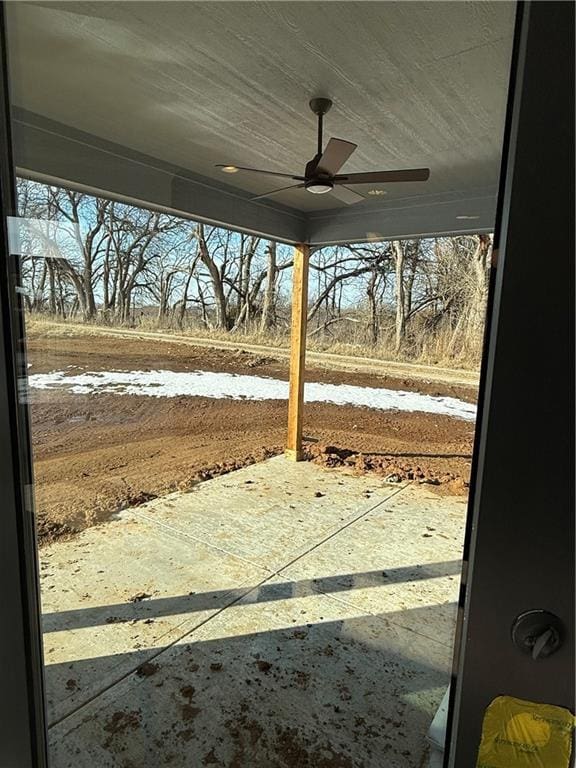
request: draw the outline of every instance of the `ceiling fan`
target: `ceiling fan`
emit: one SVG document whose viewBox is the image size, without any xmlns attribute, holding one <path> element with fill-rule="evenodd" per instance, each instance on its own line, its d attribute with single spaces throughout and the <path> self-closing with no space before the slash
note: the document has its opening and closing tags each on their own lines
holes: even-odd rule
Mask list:
<svg viewBox="0 0 576 768">
<path fill-rule="evenodd" d="M 318 118 L 318 152 L 305 166 L 304 175 L 294 175 L 239 166 L 218 164 L 216 166 L 226 173 L 247 172 L 287 179 L 298 182 L 254 197 L 254 201 L 291 189 L 303 189 L 314 194 L 332 193 L 339 199 L 348 204 L 352 204 L 366 199 L 348 187 L 357 184 L 377 184 L 395 182 L 427 181 L 431 172 L 427 168 L 343 174 L 338 172 L 356 149 L 356 144 L 337 138 L 331 138 L 323 151 L 323 118 L 332 106 L 332 100 L 325 98 L 314 98 L 309 103 L 310 108 Z"/>
</svg>

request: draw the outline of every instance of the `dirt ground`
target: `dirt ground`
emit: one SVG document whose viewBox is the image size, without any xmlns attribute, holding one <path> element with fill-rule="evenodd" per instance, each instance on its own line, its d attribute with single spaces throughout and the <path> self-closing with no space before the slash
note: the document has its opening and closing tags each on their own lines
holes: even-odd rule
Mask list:
<svg viewBox="0 0 576 768">
<path fill-rule="evenodd" d="M 139 326 L 133 328 L 88 324 L 79 324 L 71 322 L 29 318 L 28 326 L 33 328 L 34 332 L 54 336 L 75 336 L 82 335 L 129 338 L 133 343 L 135 339 L 156 342 L 161 341 L 171 344 L 210 350 L 216 349 L 233 353 L 243 351 L 256 356 L 273 357 L 279 362 L 288 360 L 290 356 L 289 345 L 274 346 L 272 342 L 257 338 L 256 342 L 243 334 L 236 336 L 228 332 L 227 338 L 207 332 L 204 336 L 193 335 L 187 332 L 179 333 L 159 329 L 148 331 Z M 339 371 L 360 372 L 380 376 L 384 370 L 389 376 L 400 380 L 404 378 L 440 382 L 478 389 L 480 371 L 461 368 L 448 368 L 435 364 L 429 364 L 406 360 L 396 360 L 367 356 L 371 351 L 367 348 L 337 353 L 315 348 L 314 340 L 308 338 L 307 360 L 310 367 Z"/>
<path fill-rule="evenodd" d="M 40 543 L 69 535 L 108 518 L 119 510 L 169 492 L 191 488 L 199 481 L 268 457 L 283 451 L 287 410 L 286 401 L 219 400 L 200 397 L 157 398 L 107 394 L 79 395 L 61 391 L 32 390 L 31 395 L 32 433 L 34 456 L 37 518 Z M 466 421 L 432 414 L 385 411 L 312 402 L 305 407 L 305 432 L 308 460 L 354 472 L 375 472 L 390 483 L 405 479 L 427 482 L 443 493 L 465 493 L 469 477 L 474 425 Z M 120 337 L 51 335 L 46 330 L 29 334 L 28 352 L 31 374 L 73 367 L 70 372 L 106 370 L 203 370 L 254 374 L 287 379 L 287 361 L 251 353 Z M 308 380 L 410 390 L 474 401 L 476 390 L 455 385 L 309 367 Z"/>
</svg>

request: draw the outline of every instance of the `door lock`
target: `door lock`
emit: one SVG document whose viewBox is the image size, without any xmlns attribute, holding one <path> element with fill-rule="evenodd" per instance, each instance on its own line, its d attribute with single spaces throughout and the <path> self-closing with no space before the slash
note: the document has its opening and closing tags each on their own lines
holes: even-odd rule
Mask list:
<svg viewBox="0 0 576 768">
<path fill-rule="evenodd" d="M 553 654 L 561 647 L 563 640 L 563 626 L 561 620 L 555 615 L 542 609 L 537 609 L 524 612 L 517 617 L 512 626 L 512 639 L 514 643 L 522 652 L 530 654 L 535 661 L 545 658 Z"/>
</svg>

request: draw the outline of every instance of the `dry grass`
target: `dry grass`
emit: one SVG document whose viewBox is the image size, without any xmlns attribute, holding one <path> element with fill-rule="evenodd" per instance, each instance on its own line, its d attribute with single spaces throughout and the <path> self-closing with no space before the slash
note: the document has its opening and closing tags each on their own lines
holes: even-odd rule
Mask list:
<svg viewBox="0 0 576 768">
<path fill-rule="evenodd" d="M 340 323 L 326 332 L 310 334 L 308 338 L 308 348 L 313 351 L 346 356 L 372 358 L 377 360 L 414 363 L 473 371 L 478 371 L 481 357 L 481 338 L 472 344 L 454 344 L 453 332 L 447 328 L 441 328 L 432 334 L 423 327 L 412 330 L 408 341 L 398 353 L 394 350 L 394 335 L 392 329 L 381 329 L 378 343 L 374 345 L 366 341 L 366 325 L 359 323 Z M 46 335 L 63 337 L 81 334 L 90 334 L 114 327 L 120 329 L 172 335 L 185 338 L 233 342 L 255 345 L 288 349 L 290 344 L 289 329 L 273 330 L 263 333 L 256 327 L 231 331 L 192 327 L 183 330 L 160 324 L 150 318 L 144 318 L 135 325 L 112 325 L 99 322 L 82 323 L 78 318 L 68 321 L 44 315 L 36 315 L 27 317 L 27 326 L 30 333 L 39 336 Z"/>
</svg>

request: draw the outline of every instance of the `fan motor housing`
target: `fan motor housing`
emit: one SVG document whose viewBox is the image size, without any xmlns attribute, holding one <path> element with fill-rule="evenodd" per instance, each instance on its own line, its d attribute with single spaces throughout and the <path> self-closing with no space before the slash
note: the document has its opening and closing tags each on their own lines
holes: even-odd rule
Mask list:
<svg viewBox="0 0 576 768">
<path fill-rule="evenodd" d="M 314 114 L 321 116 L 325 115 L 329 111 L 333 104 L 332 100 L 326 98 L 313 98 L 309 103 L 310 108 Z"/>
</svg>

